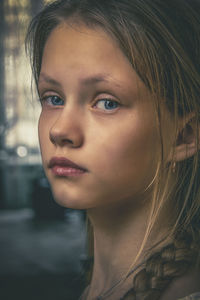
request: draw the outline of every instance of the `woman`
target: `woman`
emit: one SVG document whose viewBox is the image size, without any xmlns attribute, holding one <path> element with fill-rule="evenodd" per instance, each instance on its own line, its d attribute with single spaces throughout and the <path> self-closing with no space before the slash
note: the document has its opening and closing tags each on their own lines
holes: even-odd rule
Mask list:
<svg viewBox="0 0 200 300">
<path fill-rule="evenodd" d="M 199 56 L 200 44 L 200 0 L 194 0 L 100 0 L 60 0 L 49 5 L 33 19 L 28 31 L 27 42 L 30 48 L 33 70 L 42 108 L 39 124 L 39 138 L 44 168 L 51 185 L 56 201 L 64 206 L 77 209 L 86 209 L 93 232 L 94 250 L 94 263 L 90 283 L 82 295 L 82 299 L 200 299 L 200 272 L 199 260 L 200 230 L 199 162 L 200 64 Z"/>
</svg>

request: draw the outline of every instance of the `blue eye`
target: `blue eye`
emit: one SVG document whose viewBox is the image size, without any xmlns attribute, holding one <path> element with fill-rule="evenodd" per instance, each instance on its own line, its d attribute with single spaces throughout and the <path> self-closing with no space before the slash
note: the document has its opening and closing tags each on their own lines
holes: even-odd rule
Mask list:
<svg viewBox="0 0 200 300">
<path fill-rule="evenodd" d="M 48 104 L 54 106 L 61 106 L 65 103 L 64 102 L 60 97 L 53 95 L 51 96 L 47 96 L 42 99 L 42 103 L 44 101 Z"/>
<path fill-rule="evenodd" d="M 119 106 L 118 102 L 115 101 L 110 99 L 102 99 L 98 101 L 97 102 L 95 106 L 96 107 L 103 110 L 113 110 L 119 107 Z"/>
</svg>

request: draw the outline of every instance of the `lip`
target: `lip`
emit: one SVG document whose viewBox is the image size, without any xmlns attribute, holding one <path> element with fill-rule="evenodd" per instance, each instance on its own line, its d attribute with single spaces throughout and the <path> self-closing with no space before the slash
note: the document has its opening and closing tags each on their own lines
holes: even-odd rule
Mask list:
<svg viewBox="0 0 200 300">
<path fill-rule="evenodd" d="M 71 176 L 74 177 L 82 175 L 87 172 L 87 170 L 81 166 L 80 166 L 76 164 L 70 160 L 64 157 L 54 157 L 50 159 L 48 166 L 52 171 L 54 175 L 63 177 L 67 177 Z"/>
</svg>

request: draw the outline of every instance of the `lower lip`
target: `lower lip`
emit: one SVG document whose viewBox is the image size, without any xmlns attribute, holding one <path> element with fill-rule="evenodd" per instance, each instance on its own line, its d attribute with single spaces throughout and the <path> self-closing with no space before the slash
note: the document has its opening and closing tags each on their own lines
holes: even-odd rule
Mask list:
<svg viewBox="0 0 200 300">
<path fill-rule="evenodd" d="M 57 166 L 53 166 L 55 167 L 51 167 L 53 168 L 51 169 L 54 175 L 64 177 L 75 177 L 80 176 L 84 174 L 85 174 L 86 171 L 80 169 L 69 167 Z"/>
</svg>

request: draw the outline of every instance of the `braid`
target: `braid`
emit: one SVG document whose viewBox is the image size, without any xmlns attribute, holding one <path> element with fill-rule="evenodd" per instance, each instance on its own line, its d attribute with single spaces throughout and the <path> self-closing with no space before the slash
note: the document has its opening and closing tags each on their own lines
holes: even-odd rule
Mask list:
<svg viewBox="0 0 200 300">
<path fill-rule="evenodd" d="M 199 236 L 199 232 L 194 234 L 194 229 L 189 231 L 181 233 L 174 238 L 174 242 L 169 244 L 161 249 L 160 251 L 153 254 L 148 258 L 143 269 L 137 273 L 133 280 L 133 288 L 129 290 L 123 298 L 125 300 L 147 300 L 158 299 L 173 279 L 180 276 L 185 274 L 190 268 L 195 266 L 196 262 L 198 261 L 200 241 Z"/>
</svg>

